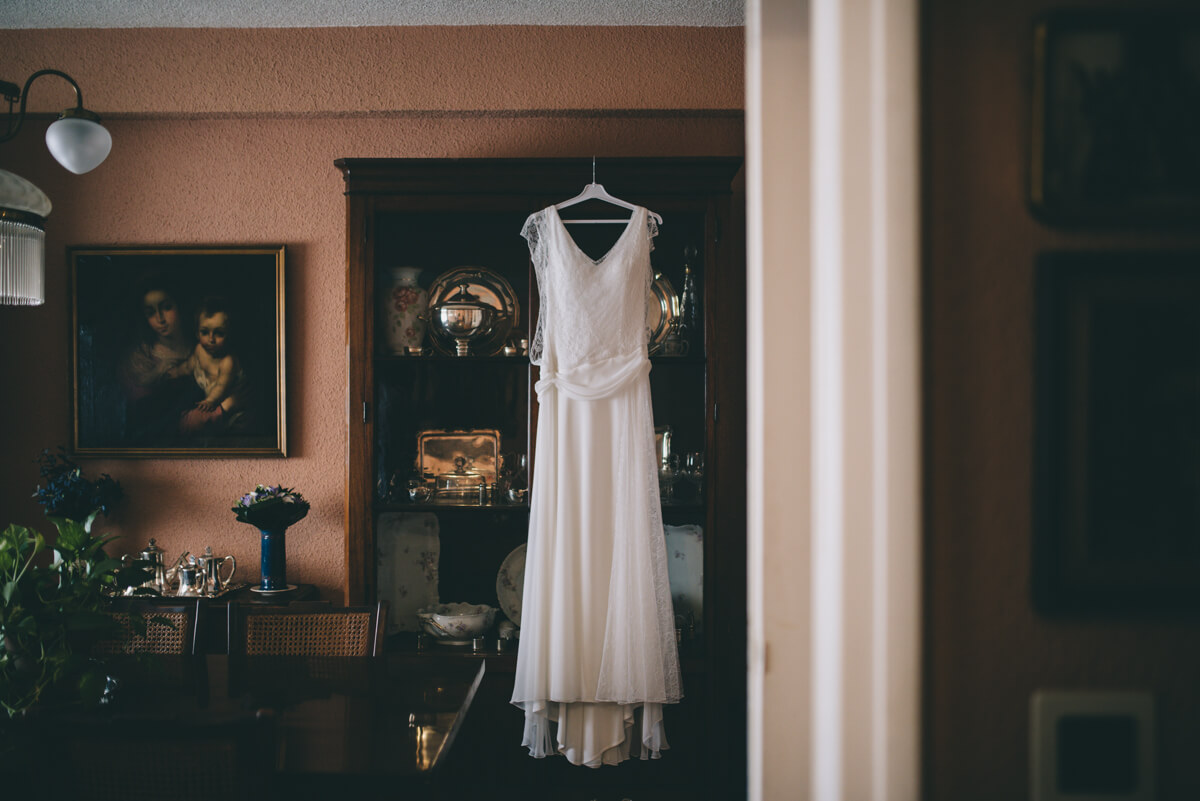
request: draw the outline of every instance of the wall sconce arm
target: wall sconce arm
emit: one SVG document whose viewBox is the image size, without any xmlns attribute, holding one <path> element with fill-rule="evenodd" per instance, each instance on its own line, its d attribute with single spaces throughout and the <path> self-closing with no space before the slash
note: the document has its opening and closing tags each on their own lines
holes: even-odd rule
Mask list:
<svg viewBox="0 0 1200 801">
<path fill-rule="evenodd" d="M 67 73 L 52 69 L 44 69 L 34 72 L 27 80 L 23 89 L 18 90 L 17 84 L 0 80 L 0 92 L 9 103 L 8 117 L 4 133 L 0 135 L 0 142 L 8 141 L 17 135 L 25 119 L 27 100 L 31 86 L 36 79 L 44 75 L 57 75 L 71 84 L 76 96 L 75 108 L 64 110 L 59 118 L 71 116 L 85 118 L 98 123 L 99 116 L 83 108 L 82 93 L 76 81 Z M 19 110 L 14 118 L 12 107 L 19 99 Z"/>
</svg>

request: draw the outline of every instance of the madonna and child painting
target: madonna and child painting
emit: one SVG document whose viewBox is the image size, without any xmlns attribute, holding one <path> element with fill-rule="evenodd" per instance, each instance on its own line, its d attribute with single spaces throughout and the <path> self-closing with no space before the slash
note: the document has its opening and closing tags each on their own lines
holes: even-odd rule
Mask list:
<svg viewBox="0 0 1200 801">
<path fill-rule="evenodd" d="M 283 246 L 192 248 L 71 248 L 74 452 L 81 455 L 147 457 L 285 456 L 284 375 L 284 250 Z"/>
</svg>

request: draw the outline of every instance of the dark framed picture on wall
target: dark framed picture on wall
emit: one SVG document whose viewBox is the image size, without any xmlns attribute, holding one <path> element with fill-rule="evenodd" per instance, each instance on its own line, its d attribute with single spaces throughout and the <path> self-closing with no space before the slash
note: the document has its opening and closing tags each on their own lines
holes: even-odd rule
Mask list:
<svg viewBox="0 0 1200 801">
<path fill-rule="evenodd" d="M 1200 10 L 1171 12 L 1144 10 L 1057 12 L 1037 22 L 1034 32 L 1030 198 L 1034 213 L 1047 222 L 1069 224 L 1110 223 L 1129 225 L 1194 224 L 1200 215 L 1200 102 Z"/>
<path fill-rule="evenodd" d="M 1033 587 L 1036 607 L 1043 612 L 1138 614 L 1200 611 L 1200 390 L 1200 252 L 1053 252 L 1040 255 L 1036 270 L 1034 530 Z"/>
<path fill-rule="evenodd" d="M 286 455 L 284 299 L 285 247 L 273 245 L 194 247 L 70 247 L 73 454 L 83 456 L 126 458 L 281 457 Z"/>
</svg>

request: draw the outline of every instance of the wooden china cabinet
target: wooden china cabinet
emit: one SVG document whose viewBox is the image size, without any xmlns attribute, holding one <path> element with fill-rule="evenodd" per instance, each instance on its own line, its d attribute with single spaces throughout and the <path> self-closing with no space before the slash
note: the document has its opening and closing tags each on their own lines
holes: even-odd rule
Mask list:
<svg viewBox="0 0 1200 801">
<path fill-rule="evenodd" d="M 660 761 L 632 761 L 598 771 L 571 766 L 560 758 L 533 760 L 521 748 L 522 712 L 508 704 L 515 664 L 514 653 L 471 654 L 471 649 L 416 646 L 416 636 L 401 632 L 389 639 L 389 658 L 432 660 L 487 659 L 487 674 L 442 778 L 460 797 L 542 799 L 738 798 L 745 794 L 745 286 L 742 206 L 732 202 L 732 187 L 742 162 L 727 158 L 598 159 L 594 177 L 613 195 L 657 212 L 664 218 L 651 255 L 659 301 L 666 290 L 683 291 L 686 263 L 697 290 L 700 323 L 686 354 L 669 354 L 662 324 L 652 332 L 651 387 L 656 427 L 670 427 L 672 452 L 704 454 L 704 471 L 662 506 L 665 525 L 702 528 L 702 607 L 695 625 L 679 617 L 685 700 L 667 708 L 666 729 L 671 748 Z M 530 213 L 576 195 L 593 177 L 593 159 L 347 159 L 335 162 L 344 175 L 347 204 L 348 453 L 346 491 L 346 602 L 374 602 L 380 591 L 377 569 L 381 517 L 398 511 L 436 514 L 441 548 L 437 568 L 440 601 L 498 605 L 497 573 L 508 554 L 526 540 L 529 505 L 504 499 L 415 502 L 407 494 L 421 432 L 432 430 L 495 430 L 504 452 L 526 454 L 529 475 L 537 470 L 535 368 L 520 351 L 456 355 L 427 341 L 422 355 L 391 355 L 378 316 L 384 276 L 398 266 L 420 268 L 419 285 L 428 289 L 452 270 L 473 265 L 503 277 L 515 296 L 516 313 L 491 348 L 532 338 L 538 306 L 537 286 L 521 227 Z M 571 226 L 580 247 L 598 258 L 623 230 L 616 224 Z M 620 212 L 612 207 L 579 205 L 563 218 Z M 651 307 L 657 324 L 683 314 L 670 304 Z"/>
</svg>

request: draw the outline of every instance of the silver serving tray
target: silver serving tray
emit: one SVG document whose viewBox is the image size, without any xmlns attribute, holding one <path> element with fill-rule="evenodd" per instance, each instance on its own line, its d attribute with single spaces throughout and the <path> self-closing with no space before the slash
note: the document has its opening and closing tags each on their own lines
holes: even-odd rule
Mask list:
<svg viewBox="0 0 1200 801">
<path fill-rule="evenodd" d="M 180 595 L 178 591 L 177 581 L 174 586 L 169 587 L 166 591 L 160 594 L 136 595 L 131 591 L 126 592 L 107 587 L 102 590 L 103 594 L 109 597 L 129 597 L 145 599 L 202 598 L 220 598 L 238 591 L 250 585 L 246 582 L 239 582 L 228 585 L 219 592 L 214 594 L 210 593 L 196 593 Z"/>
<path fill-rule="evenodd" d="M 455 471 L 455 459 L 460 456 L 466 458 L 468 469 L 482 475 L 489 485 L 496 481 L 500 450 L 500 432 L 494 429 L 472 430 L 427 430 L 419 432 L 417 439 L 418 465 L 422 475 L 434 477 Z M 471 496 L 463 494 L 454 496 L 466 498 Z"/>
<path fill-rule="evenodd" d="M 656 273 L 651 289 L 651 298 L 647 309 L 648 355 L 653 355 L 659 351 L 670 332 L 671 323 L 679 314 L 679 300 L 669 279 L 661 273 Z"/>
</svg>

